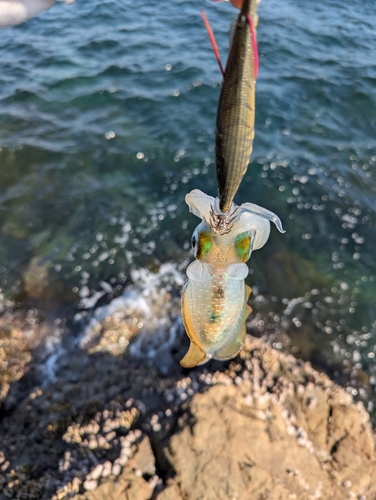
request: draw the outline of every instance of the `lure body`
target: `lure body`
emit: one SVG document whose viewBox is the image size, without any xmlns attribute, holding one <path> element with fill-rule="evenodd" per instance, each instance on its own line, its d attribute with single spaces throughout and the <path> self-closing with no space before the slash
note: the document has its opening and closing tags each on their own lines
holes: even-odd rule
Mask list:
<svg viewBox="0 0 376 500">
<path fill-rule="evenodd" d="M 192 235 L 192 244 L 196 259 L 187 269 L 188 279 L 185 284 L 181 303 L 183 323 L 191 343 L 188 352 L 180 362 L 183 367 L 190 368 L 203 363 L 213 358 L 223 360 L 234 357 L 243 347 L 246 332 L 245 321 L 251 310 L 247 303 L 251 290 L 244 281 L 248 274 L 248 268 L 245 263 L 249 258 L 252 251 L 261 248 L 267 241 L 270 231 L 270 220 L 276 223 L 278 228 L 283 231 L 280 221 L 276 215 L 256 205 L 246 203 L 238 207 L 232 203 L 228 216 L 221 213 L 218 208 L 219 200 L 205 194 L 197 189 L 186 195 L 186 201 L 193 213 L 202 219 Z M 222 217 L 227 217 L 224 226 Z"/>
<path fill-rule="evenodd" d="M 216 126 L 216 160 L 217 180 L 221 211 L 228 212 L 248 166 L 253 146 L 255 114 L 255 84 L 258 58 L 256 41 L 254 28 L 257 23 L 257 0 L 245 0 L 237 20 L 227 62 L 218 106 Z"/>
</svg>

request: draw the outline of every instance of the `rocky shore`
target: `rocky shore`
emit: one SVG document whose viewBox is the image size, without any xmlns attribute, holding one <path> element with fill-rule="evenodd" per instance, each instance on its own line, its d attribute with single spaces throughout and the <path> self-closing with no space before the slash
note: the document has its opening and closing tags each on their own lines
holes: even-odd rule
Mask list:
<svg viewBox="0 0 376 500">
<path fill-rule="evenodd" d="M 167 371 L 163 365 L 163 357 L 148 363 L 131 355 L 129 349 L 122 352 L 77 349 L 61 369 L 57 382 L 35 386 L 28 379 L 33 378 L 32 372 L 12 378 L 12 390 L 3 390 L 0 430 L 0 499 L 77 500 L 232 500 L 343 499 L 374 500 L 376 496 L 375 436 L 362 402 L 354 403 L 350 394 L 306 363 L 276 350 L 261 340 L 248 335 L 246 347 L 235 360 L 225 363 L 214 362 L 190 371 L 181 369 L 178 362 L 186 347 L 180 335 L 171 353 L 173 362 Z"/>
</svg>

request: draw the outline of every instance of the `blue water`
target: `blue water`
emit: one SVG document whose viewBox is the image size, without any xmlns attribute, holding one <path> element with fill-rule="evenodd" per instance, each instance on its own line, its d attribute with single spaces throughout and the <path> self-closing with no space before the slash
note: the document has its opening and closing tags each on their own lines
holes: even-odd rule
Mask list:
<svg viewBox="0 0 376 500">
<path fill-rule="evenodd" d="M 217 38 L 223 60 L 227 56 L 229 27 L 236 11 L 229 5 L 200 1 L 146 2 L 78 1 L 68 6 L 60 2 L 44 14 L 21 25 L 0 31 L 0 286 L 6 298 L 46 310 L 59 311 L 62 306 L 83 309 L 77 293 L 84 278 L 95 291 L 101 280 L 120 290 L 129 280 L 130 270 L 145 267 L 154 270 L 169 260 L 182 270 L 190 257 L 189 240 L 197 220 L 189 214 L 183 196 L 195 187 L 215 196 L 214 127 L 221 77 L 199 13 L 204 6 Z M 287 348 L 327 369 L 335 379 L 342 380 L 372 406 L 375 399 L 376 274 L 374 245 L 376 222 L 376 35 L 373 2 L 360 0 L 303 2 L 264 0 L 260 3 L 258 35 L 260 63 L 256 102 L 256 133 L 252 161 L 235 201 L 257 203 L 279 214 L 287 231 L 283 236 L 273 229 L 269 244 L 250 258 L 254 313 L 251 328 L 266 336 L 278 348 Z"/>
</svg>

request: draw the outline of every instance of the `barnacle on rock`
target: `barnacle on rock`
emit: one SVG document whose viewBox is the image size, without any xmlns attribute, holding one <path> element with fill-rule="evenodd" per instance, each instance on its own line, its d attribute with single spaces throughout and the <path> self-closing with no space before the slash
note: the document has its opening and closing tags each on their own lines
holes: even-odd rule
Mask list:
<svg viewBox="0 0 376 500">
<path fill-rule="evenodd" d="M 7 475 L 5 488 L 3 490 L 4 495 L 11 499 L 28 500 L 39 500 L 43 494 L 44 488 L 44 479 L 36 480 L 31 478 L 31 474 L 33 469 L 29 463 L 11 470 Z"/>
</svg>

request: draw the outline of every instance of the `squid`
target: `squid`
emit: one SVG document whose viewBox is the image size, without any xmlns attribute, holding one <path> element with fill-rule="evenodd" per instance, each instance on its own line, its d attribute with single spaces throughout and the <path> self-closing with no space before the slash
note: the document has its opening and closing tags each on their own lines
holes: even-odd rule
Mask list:
<svg viewBox="0 0 376 500">
<path fill-rule="evenodd" d="M 179 364 L 186 368 L 191 368 L 204 363 L 211 359 L 226 360 L 235 357 L 244 346 L 246 331 L 246 320 L 252 309 L 247 303 L 252 289 L 244 283 L 249 271 L 246 264 L 253 250 L 261 249 L 269 238 L 271 220 L 280 232 L 284 232 L 281 221 L 273 212 L 252 203 L 245 203 L 240 206 L 233 203 L 227 212 L 222 212 L 219 207 L 221 201 L 196 189 L 186 195 L 185 200 L 191 212 L 202 220 L 193 233 L 191 243 L 196 259 L 187 268 L 187 279 L 182 292 L 181 307 L 183 324 L 190 341 L 190 348 Z"/>
</svg>

